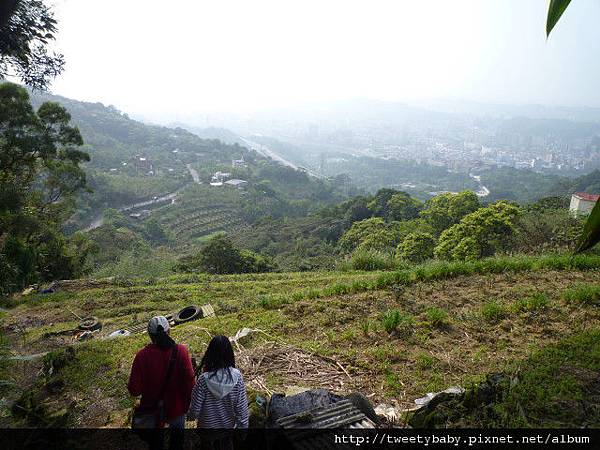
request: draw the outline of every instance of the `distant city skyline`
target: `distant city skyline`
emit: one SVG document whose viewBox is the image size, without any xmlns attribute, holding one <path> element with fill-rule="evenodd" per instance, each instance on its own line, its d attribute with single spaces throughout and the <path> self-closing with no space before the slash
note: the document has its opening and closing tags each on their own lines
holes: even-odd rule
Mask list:
<svg viewBox="0 0 600 450">
<path fill-rule="evenodd" d="M 58 0 L 54 2 L 59 31 L 56 48 L 67 56 L 66 71 L 51 85 L 54 93 L 81 100 L 111 104 L 131 114 L 163 121 L 180 120 L 181 116 L 217 112 L 248 112 L 262 109 L 361 98 L 411 103 L 441 99 L 456 99 L 474 102 L 523 105 L 600 106 L 600 61 L 596 58 L 600 45 L 600 3 L 592 0 L 575 0 L 547 41 L 544 32 L 547 0 L 466 0 L 450 2 L 439 0 L 418 0 L 366 2 L 346 0 L 292 2 L 265 0 L 249 2 L 225 0 L 219 2 L 174 0 L 167 5 L 160 1 Z"/>
</svg>

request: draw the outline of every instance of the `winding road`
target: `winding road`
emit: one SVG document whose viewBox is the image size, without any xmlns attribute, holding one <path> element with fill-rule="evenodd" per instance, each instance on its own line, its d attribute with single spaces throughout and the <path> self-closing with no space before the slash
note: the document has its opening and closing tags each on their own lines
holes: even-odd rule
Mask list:
<svg viewBox="0 0 600 450">
<path fill-rule="evenodd" d="M 485 197 L 489 195 L 490 194 L 490 190 L 485 186 L 481 183 L 481 176 L 479 175 L 475 175 L 469 172 L 469 176 L 477 182 L 479 186 L 479 190 L 475 194 L 479 197 Z"/>
<path fill-rule="evenodd" d="M 170 201 L 172 204 L 177 196 L 188 184 L 186 184 L 175 191 L 152 199 L 117 208 L 118 212 L 125 212 L 137 209 L 142 207 Z M 103 223 L 103 214 L 99 214 L 83 231 L 90 231 L 101 226 Z M 198 184 L 201 184 L 200 178 L 198 172 L 189 164 L 185 164 L 194 182 Z"/>
<path fill-rule="evenodd" d="M 271 149 L 264 145 L 253 141 L 251 141 L 246 138 L 241 138 L 251 149 L 266 157 L 271 159 L 285 166 L 290 167 L 296 170 L 300 170 L 304 171 L 311 176 L 317 178 L 323 178 L 323 176 L 309 169 L 302 167 L 302 168 L 287 160 L 282 157 L 271 150 Z"/>
</svg>

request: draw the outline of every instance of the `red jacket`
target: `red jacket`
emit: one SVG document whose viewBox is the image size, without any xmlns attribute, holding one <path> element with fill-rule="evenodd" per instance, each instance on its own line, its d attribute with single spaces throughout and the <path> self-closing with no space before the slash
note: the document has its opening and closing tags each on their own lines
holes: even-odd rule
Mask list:
<svg viewBox="0 0 600 450">
<path fill-rule="evenodd" d="M 133 364 L 128 384 L 128 389 L 131 395 L 136 396 L 141 395 L 141 407 L 152 407 L 159 399 L 160 391 L 164 382 L 171 354 L 171 349 L 162 349 L 154 344 L 148 344 L 136 354 Z M 178 344 L 178 353 L 163 397 L 166 419 L 168 421 L 187 413 L 191 398 L 191 394 L 195 381 L 194 372 L 188 350 L 184 345 Z"/>
</svg>

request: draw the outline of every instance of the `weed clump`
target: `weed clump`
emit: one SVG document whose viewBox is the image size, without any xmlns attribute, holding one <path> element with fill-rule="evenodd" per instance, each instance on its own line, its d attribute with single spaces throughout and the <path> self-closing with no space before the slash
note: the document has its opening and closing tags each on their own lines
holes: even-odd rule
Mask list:
<svg viewBox="0 0 600 450">
<path fill-rule="evenodd" d="M 540 311 L 545 309 L 549 306 L 550 301 L 547 295 L 543 293 L 536 293 L 534 295 L 517 300 L 514 305 L 514 310 L 517 312 L 531 312 Z"/>
<path fill-rule="evenodd" d="M 275 295 L 271 296 L 261 296 L 258 300 L 258 305 L 264 309 L 269 310 L 277 309 L 281 307 L 286 303 L 286 299 L 281 296 Z"/>
<path fill-rule="evenodd" d="M 431 307 L 426 310 L 426 317 L 431 326 L 439 329 L 447 327 L 449 324 L 448 317 L 448 313 L 444 310 L 438 307 Z"/>
<path fill-rule="evenodd" d="M 486 322 L 494 324 L 499 322 L 507 316 L 508 312 L 506 308 L 495 300 L 489 300 L 482 306 L 480 311 L 481 315 Z"/>
<path fill-rule="evenodd" d="M 419 355 L 418 353 L 416 360 L 416 364 L 418 368 L 423 370 L 427 370 L 431 369 L 435 367 L 437 362 L 436 358 L 428 354 L 424 353 L 420 353 Z"/>
<path fill-rule="evenodd" d="M 396 268 L 395 262 L 391 256 L 385 253 L 379 251 L 364 249 L 357 249 L 346 263 L 346 265 L 352 270 L 374 271 L 377 270 L 391 270 Z"/>
<path fill-rule="evenodd" d="M 406 314 L 396 309 L 386 311 L 381 318 L 382 327 L 390 334 L 394 332 L 401 334 L 408 334 L 412 331 L 414 324 L 414 318 L 410 314 Z"/>
<path fill-rule="evenodd" d="M 371 330 L 371 324 L 370 320 L 366 319 L 363 319 L 360 323 L 360 327 L 362 332 L 364 336 L 368 336 Z"/>
</svg>

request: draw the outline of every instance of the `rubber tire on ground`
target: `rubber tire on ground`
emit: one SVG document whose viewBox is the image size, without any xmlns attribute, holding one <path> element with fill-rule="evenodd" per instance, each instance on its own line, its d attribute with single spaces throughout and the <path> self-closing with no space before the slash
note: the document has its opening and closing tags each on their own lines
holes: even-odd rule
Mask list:
<svg viewBox="0 0 600 450">
<path fill-rule="evenodd" d="M 202 310 L 198 306 L 194 305 L 190 305 L 182 309 L 173 315 L 173 319 L 175 324 L 179 324 L 195 320 L 202 317 Z"/>
<path fill-rule="evenodd" d="M 80 323 L 78 328 L 81 330 L 89 331 L 93 331 L 98 330 L 102 328 L 102 325 L 96 317 L 92 316 L 83 319 Z"/>
</svg>

